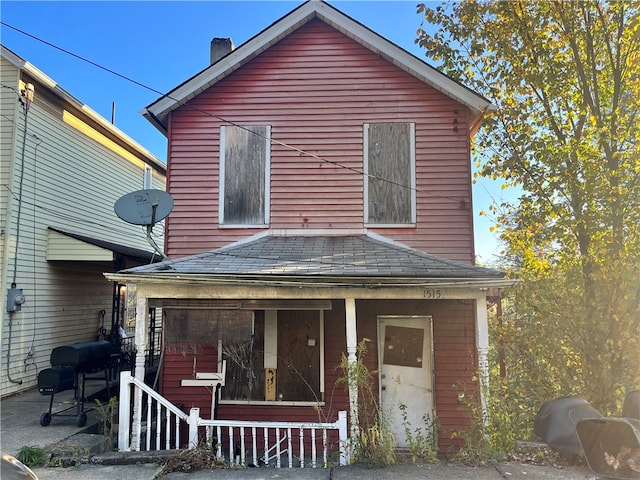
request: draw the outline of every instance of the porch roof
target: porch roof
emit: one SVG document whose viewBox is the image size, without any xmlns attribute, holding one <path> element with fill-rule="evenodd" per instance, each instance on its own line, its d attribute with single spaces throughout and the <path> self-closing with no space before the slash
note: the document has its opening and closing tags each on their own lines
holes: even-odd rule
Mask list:
<svg viewBox="0 0 640 480">
<path fill-rule="evenodd" d="M 118 277 L 174 278 L 179 279 L 211 277 L 256 278 L 271 278 L 275 281 L 284 277 L 303 280 L 313 278 L 330 278 L 339 281 L 347 279 L 355 280 L 359 283 L 383 279 L 432 279 L 440 281 L 447 279 L 454 283 L 491 283 L 496 280 L 504 280 L 504 273 L 496 270 L 478 267 L 461 262 L 441 258 L 371 234 L 362 235 L 324 236 L 294 236 L 262 235 L 215 250 L 173 260 L 128 269 L 117 273 Z"/>
</svg>

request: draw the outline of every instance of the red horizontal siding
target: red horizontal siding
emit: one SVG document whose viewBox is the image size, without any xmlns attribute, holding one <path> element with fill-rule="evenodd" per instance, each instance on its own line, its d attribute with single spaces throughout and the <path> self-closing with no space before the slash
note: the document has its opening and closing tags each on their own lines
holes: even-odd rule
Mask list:
<svg viewBox="0 0 640 480">
<path fill-rule="evenodd" d="M 210 387 L 181 387 L 181 379 L 195 379 L 194 372 L 210 372 L 216 370 L 217 360 L 217 348 L 213 345 L 199 345 L 196 349 L 196 355 L 193 348 L 186 347 L 182 350 L 172 349 L 165 349 L 161 369 L 161 386 L 160 393 L 173 403 L 181 405 L 183 410 L 188 413 L 190 408 L 195 407 L 201 408 L 201 417 L 210 419 L 212 394 Z"/>
<path fill-rule="evenodd" d="M 441 425 L 439 439 L 441 451 L 445 452 L 457 444 L 451 438 L 451 432 L 467 429 L 471 422 L 466 406 L 458 399 L 458 394 L 464 390 L 467 399 L 479 399 L 478 384 L 473 380 L 476 373 L 474 311 L 473 305 L 452 300 L 440 301 L 395 301 L 370 300 L 357 302 L 357 330 L 359 340 L 370 339 L 366 344 L 367 350 L 364 360 L 366 366 L 373 374 L 372 392 L 378 392 L 377 319 L 379 315 L 431 315 L 433 319 L 434 366 L 435 374 L 435 404 L 436 414 Z M 331 310 L 325 311 L 325 379 L 324 406 L 319 412 L 310 406 L 225 404 L 220 406 L 219 413 L 220 418 L 244 420 L 281 421 L 335 421 L 339 410 L 349 411 L 349 400 L 346 385 L 340 381 L 343 374 L 339 367 L 342 356 L 346 353 L 346 341 L 344 301 L 333 301 Z M 193 378 L 194 366 L 194 356 L 192 351 L 166 350 L 161 371 L 161 393 L 171 401 L 182 405 L 186 412 L 192 407 L 200 407 L 202 417 L 209 418 L 212 392 L 205 387 L 180 387 L 180 379 Z M 200 346 L 195 367 L 197 371 L 209 371 L 207 366 L 215 365 L 217 354 L 214 346 Z"/>
<path fill-rule="evenodd" d="M 374 230 L 379 233 L 430 253 L 469 262 L 473 260 L 469 148 L 467 111 L 461 105 L 392 65 L 320 21 L 312 21 L 173 113 L 170 120 L 169 167 L 168 188 L 176 203 L 167 223 L 166 253 L 174 258 L 216 248 L 256 232 L 256 230 L 218 229 L 218 178 L 220 118 L 247 125 L 254 124 L 271 125 L 274 139 L 327 160 L 321 160 L 275 143 L 271 147 L 270 228 L 363 228 L 363 175 L 337 166 L 333 162 L 361 172 L 363 168 L 363 123 L 400 121 L 415 123 L 417 163 L 417 223 L 415 227 Z"/>
<path fill-rule="evenodd" d="M 455 439 L 451 439 L 451 432 L 467 429 L 471 422 L 466 406 L 458 400 L 459 389 L 454 385 L 465 385 L 467 389 L 467 398 L 478 398 L 478 387 L 473 378 L 477 372 L 477 364 L 475 360 L 475 334 L 473 305 L 468 305 L 455 301 L 419 302 L 415 301 L 392 302 L 379 301 L 357 301 L 358 333 L 359 338 L 368 338 L 373 341 L 367 342 L 368 351 L 365 358 L 365 363 L 370 370 L 377 370 L 377 315 L 431 315 L 433 320 L 434 367 L 435 375 L 435 404 L 436 414 L 441 425 L 439 433 L 439 444 L 442 452 L 448 452 L 449 448 L 458 446 Z M 378 390 L 375 384 L 374 391 Z"/>
</svg>

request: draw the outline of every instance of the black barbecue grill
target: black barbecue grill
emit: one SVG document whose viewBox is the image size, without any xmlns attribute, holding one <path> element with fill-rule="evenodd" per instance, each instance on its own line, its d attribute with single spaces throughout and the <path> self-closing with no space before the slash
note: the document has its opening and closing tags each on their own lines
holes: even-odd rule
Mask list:
<svg viewBox="0 0 640 480">
<path fill-rule="evenodd" d="M 57 347 L 53 350 L 50 357 L 51 368 L 40 371 L 38 375 L 38 389 L 41 394 L 50 396 L 49 410 L 40 416 L 40 425 L 45 426 L 50 424 L 52 416 L 52 407 L 55 394 L 64 391 L 74 389 L 76 415 L 76 426 L 81 427 L 86 424 L 87 416 L 84 412 L 85 390 L 85 380 L 86 374 L 104 371 L 107 392 L 109 387 L 108 371 L 112 364 L 113 354 L 113 347 L 109 341 L 101 340 Z M 71 407 L 53 415 L 60 415 L 75 407 Z"/>
</svg>

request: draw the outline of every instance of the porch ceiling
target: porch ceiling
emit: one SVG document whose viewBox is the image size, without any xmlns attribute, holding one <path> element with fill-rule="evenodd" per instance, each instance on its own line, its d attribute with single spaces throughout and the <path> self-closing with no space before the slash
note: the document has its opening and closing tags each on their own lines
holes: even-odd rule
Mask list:
<svg viewBox="0 0 640 480">
<path fill-rule="evenodd" d="M 124 270 L 116 274 L 120 278 L 131 277 L 153 279 L 167 278 L 198 279 L 227 277 L 236 279 L 249 278 L 278 281 L 284 278 L 301 280 L 326 279 L 342 283 L 346 281 L 361 284 L 371 282 L 407 280 L 446 280 L 453 284 L 491 284 L 504 282 L 504 272 L 475 266 L 434 256 L 379 237 L 368 235 L 322 236 L 287 236 L 267 235 L 254 237 L 248 241 L 195 255 Z"/>
</svg>

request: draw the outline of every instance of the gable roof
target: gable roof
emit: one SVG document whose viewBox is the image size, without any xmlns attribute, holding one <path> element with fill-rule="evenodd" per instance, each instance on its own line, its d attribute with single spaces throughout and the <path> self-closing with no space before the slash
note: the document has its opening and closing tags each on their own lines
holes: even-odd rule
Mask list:
<svg viewBox="0 0 640 480">
<path fill-rule="evenodd" d="M 283 17 L 215 63 L 206 68 L 169 92 L 142 110 L 142 114 L 166 136 L 168 115 L 173 111 L 226 77 L 281 40 L 313 19 L 319 19 L 396 66 L 469 108 L 472 119 L 470 126 L 471 132 L 476 129 L 485 111 L 492 109 L 492 104 L 485 98 L 459 83 L 425 62 L 323 1 L 319 0 L 309 0 Z"/>
<path fill-rule="evenodd" d="M 504 272 L 478 267 L 428 254 L 371 234 L 362 235 L 322 236 L 296 236 L 262 235 L 215 250 L 173 260 L 128 269 L 115 274 L 120 278 L 141 275 L 148 280 L 152 278 L 172 280 L 205 280 L 224 279 L 240 283 L 244 280 L 257 279 L 276 283 L 285 279 L 289 281 L 307 281 L 354 285 L 416 282 L 458 285 L 504 286 L 513 282 L 504 279 Z"/>
</svg>

